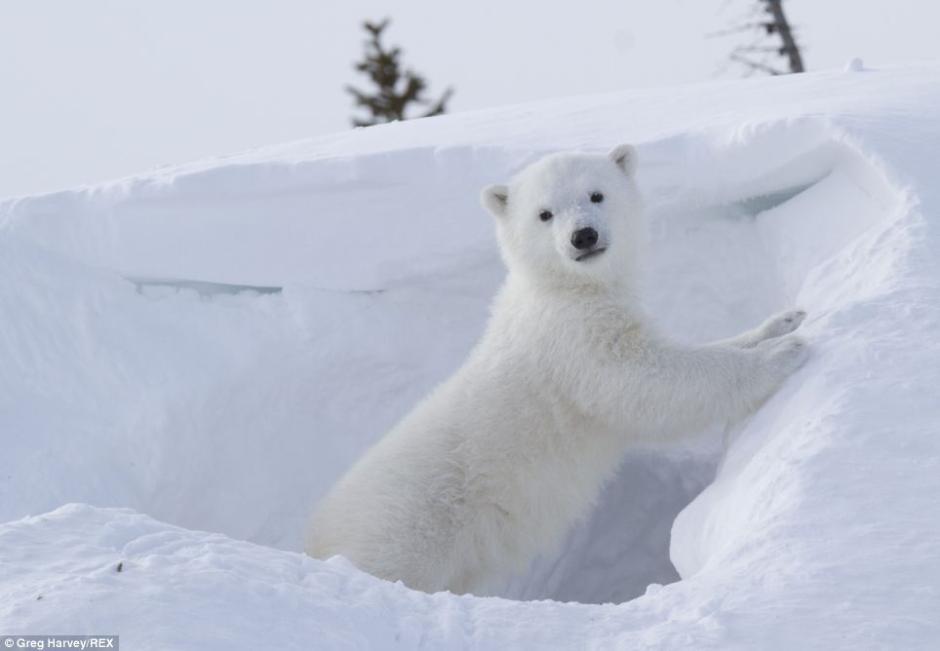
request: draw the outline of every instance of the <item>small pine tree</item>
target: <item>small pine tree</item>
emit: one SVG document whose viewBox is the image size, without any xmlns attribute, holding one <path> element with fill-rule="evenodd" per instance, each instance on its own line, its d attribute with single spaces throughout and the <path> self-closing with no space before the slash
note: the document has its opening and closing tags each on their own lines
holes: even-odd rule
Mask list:
<svg viewBox="0 0 940 651">
<path fill-rule="evenodd" d="M 432 102 L 424 97 L 427 86 L 425 79 L 410 69 L 402 71 L 400 63 L 401 49 L 396 47 L 386 50 L 381 41 L 383 32 L 391 21 L 387 18 L 380 23 L 364 22 L 363 26 L 370 38 L 365 42 L 364 60 L 355 64 L 356 70 L 367 75 L 377 88 L 373 94 L 358 89 L 350 85 L 345 88 L 354 98 L 355 105 L 370 112 L 371 116 L 363 119 L 352 117 L 353 126 L 369 126 L 392 121 L 409 119 L 406 113 L 410 105 L 429 106 L 422 114 L 413 117 L 426 117 L 446 113 L 446 105 L 454 91 L 449 87 L 437 101 Z"/>
</svg>

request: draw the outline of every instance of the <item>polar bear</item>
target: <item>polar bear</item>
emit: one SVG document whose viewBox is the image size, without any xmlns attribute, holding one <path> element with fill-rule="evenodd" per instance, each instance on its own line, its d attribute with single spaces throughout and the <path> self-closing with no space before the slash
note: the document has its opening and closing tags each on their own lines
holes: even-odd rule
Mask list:
<svg viewBox="0 0 940 651">
<path fill-rule="evenodd" d="M 569 527 L 587 513 L 631 445 L 648 437 L 698 429 L 711 422 L 735 420 L 757 407 L 808 357 L 804 342 L 790 334 L 804 318 L 804 312 L 791 310 L 738 337 L 708 345 L 688 346 L 669 341 L 650 327 L 637 301 L 637 269 L 644 238 L 642 203 L 634 178 L 637 156 L 633 146 L 621 145 L 608 154 L 566 153 L 547 156 L 519 173 L 508 186 L 494 185 L 483 190 L 482 202 L 495 218 L 498 243 L 509 273 L 493 304 L 487 329 L 463 366 L 424 400 L 354 465 L 318 506 L 310 523 L 305 550 L 316 558 L 344 555 L 363 571 L 421 590 L 484 594 L 560 542 Z"/>
</svg>

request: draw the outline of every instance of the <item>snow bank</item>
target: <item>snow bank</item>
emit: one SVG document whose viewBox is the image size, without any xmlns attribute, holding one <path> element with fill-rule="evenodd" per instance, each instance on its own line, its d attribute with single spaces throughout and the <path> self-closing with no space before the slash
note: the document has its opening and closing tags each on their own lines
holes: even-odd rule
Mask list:
<svg viewBox="0 0 940 651">
<path fill-rule="evenodd" d="M 931 374 L 940 356 L 936 210 L 934 150 L 940 137 L 940 68 L 923 68 L 814 75 L 569 99 L 381 127 L 234 156 L 88 188 L 0 202 L 0 524 L 0 632 L 120 633 L 128 648 L 375 647 L 385 646 L 739 648 L 928 647 L 938 634 L 940 456 L 935 424 L 940 416 Z M 733 333 L 795 303 L 805 308 L 815 357 L 759 413 L 735 431 L 692 433 L 684 446 L 636 451 L 556 556 L 540 559 L 499 594 L 519 600 L 550 599 L 610 605 L 426 595 L 371 578 L 340 561 L 324 563 L 299 555 L 303 521 L 313 503 L 365 449 L 462 360 L 484 325 L 487 303 L 503 276 L 489 221 L 475 201 L 480 185 L 498 180 L 547 151 L 577 147 L 605 149 L 623 140 L 640 143 L 641 181 L 652 209 L 648 307 L 667 330 L 686 340 L 705 340 Z"/>
</svg>

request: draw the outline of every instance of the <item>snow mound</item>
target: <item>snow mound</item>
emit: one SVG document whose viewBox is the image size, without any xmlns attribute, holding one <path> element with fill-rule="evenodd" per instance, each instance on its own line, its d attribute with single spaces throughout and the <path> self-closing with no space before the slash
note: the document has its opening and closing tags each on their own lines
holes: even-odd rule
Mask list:
<svg viewBox="0 0 940 651">
<path fill-rule="evenodd" d="M 940 446 L 933 435 L 940 412 L 929 375 L 940 359 L 936 248 L 933 150 L 940 136 L 940 70 L 930 67 L 856 74 L 836 73 L 565 100 L 362 130 L 92 187 L 0 202 L 0 443 L 0 631 L 121 634 L 133 648 L 368 647 L 392 646 L 737 648 L 923 647 L 938 635 L 939 525 L 933 497 L 940 488 Z M 688 444 L 635 451 L 561 549 L 506 585 L 500 599 L 421 594 L 364 575 L 340 559 L 324 563 L 297 554 L 309 508 L 358 456 L 462 360 L 484 326 L 487 304 L 503 276 L 489 222 L 475 201 L 479 190 L 553 148 L 606 148 L 623 140 L 640 143 L 640 181 L 652 210 L 648 305 L 664 329 L 685 340 L 702 341 L 735 333 L 792 304 L 804 307 L 815 357 L 759 413 L 734 431 L 690 433 Z"/>
</svg>

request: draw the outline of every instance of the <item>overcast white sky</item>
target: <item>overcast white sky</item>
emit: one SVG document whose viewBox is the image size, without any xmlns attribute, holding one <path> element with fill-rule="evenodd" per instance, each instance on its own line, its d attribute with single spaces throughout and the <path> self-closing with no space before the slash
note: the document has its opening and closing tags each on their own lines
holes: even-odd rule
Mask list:
<svg viewBox="0 0 940 651">
<path fill-rule="evenodd" d="M 361 19 L 393 17 L 388 41 L 403 45 L 405 62 L 427 76 L 433 93 L 450 84 L 456 88 L 452 112 L 559 96 L 741 76 L 738 67 L 717 74 L 729 49 L 748 36 L 707 39 L 705 34 L 736 24 L 755 0 L 584 0 L 577 2 L 526 0 L 420 1 L 328 0 L 2 0 L 0 14 L 0 196 L 34 193 L 126 175 L 158 166 L 346 129 L 352 105 L 342 86 L 358 80 L 351 66 L 362 50 Z M 810 70 L 841 66 L 852 56 L 862 56 L 869 66 L 940 57 L 940 4 L 934 0 L 787 0 L 785 5 L 802 41 Z"/>
</svg>

